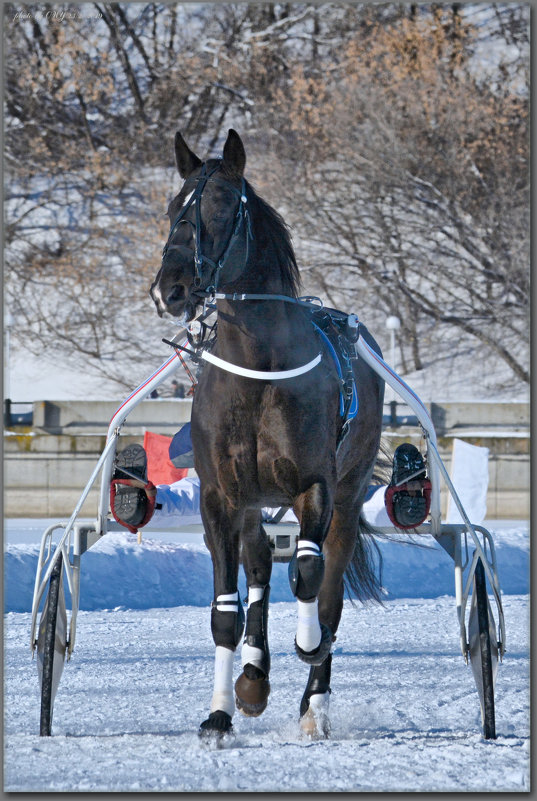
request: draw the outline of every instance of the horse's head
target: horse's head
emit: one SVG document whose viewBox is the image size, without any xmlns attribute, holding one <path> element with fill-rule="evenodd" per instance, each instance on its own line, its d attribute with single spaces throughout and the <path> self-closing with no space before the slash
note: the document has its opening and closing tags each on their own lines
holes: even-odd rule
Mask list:
<svg viewBox="0 0 537 801">
<path fill-rule="evenodd" d="M 247 260 L 249 229 L 246 190 L 243 175 L 246 159 L 243 143 L 236 131 L 230 130 L 224 147 L 222 159 L 213 159 L 203 162 L 189 149 L 179 132 L 175 138 L 175 152 L 178 171 L 184 182 L 180 192 L 169 205 L 168 212 L 171 226 L 169 236 L 163 252 L 162 265 L 149 292 L 161 317 L 166 312 L 187 323 L 196 317 L 197 311 L 207 294 L 223 284 L 228 284 L 238 278 L 244 269 Z"/>
</svg>

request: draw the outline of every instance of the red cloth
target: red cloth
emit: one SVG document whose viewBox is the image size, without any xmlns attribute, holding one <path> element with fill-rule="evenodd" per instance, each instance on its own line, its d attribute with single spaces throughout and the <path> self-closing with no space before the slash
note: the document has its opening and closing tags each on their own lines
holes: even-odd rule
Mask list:
<svg viewBox="0 0 537 801">
<path fill-rule="evenodd" d="M 144 441 L 143 445 L 147 455 L 147 469 L 148 479 L 156 485 L 161 484 L 171 484 L 185 477 L 189 470 L 185 468 L 176 468 L 169 459 L 169 447 L 172 437 L 151 432 L 146 431 L 144 434 Z"/>
</svg>

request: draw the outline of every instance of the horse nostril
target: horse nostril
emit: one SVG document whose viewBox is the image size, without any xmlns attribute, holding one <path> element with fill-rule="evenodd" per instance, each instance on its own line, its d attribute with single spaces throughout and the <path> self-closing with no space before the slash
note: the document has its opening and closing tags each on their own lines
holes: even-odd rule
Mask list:
<svg viewBox="0 0 537 801">
<path fill-rule="evenodd" d="M 166 298 L 166 305 L 170 305 L 178 301 L 183 299 L 184 295 L 184 288 L 180 286 L 175 286 Z"/>
</svg>

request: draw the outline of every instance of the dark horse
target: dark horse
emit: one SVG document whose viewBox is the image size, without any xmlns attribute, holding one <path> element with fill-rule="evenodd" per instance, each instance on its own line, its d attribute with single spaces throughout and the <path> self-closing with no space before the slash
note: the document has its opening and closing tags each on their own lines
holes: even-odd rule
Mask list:
<svg viewBox="0 0 537 801">
<path fill-rule="evenodd" d="M 312 667 L 300 709 L 301 728 L 313 736 L 327 735 L 332 646 L 341 616 L 345 582 L 361 598 L 379 597 L 370 541 L 360 517 L 364 497 L 373 472 L 380 443 L 384 383 L 360 358 L 352 359 L 360 409 L 342 440 L 341 380 L 326 345 L 312 321 L 311 305 L 298 298 L 299 274 L 287 227 L 282 219 L 243 178 L 246 156 L 240 136 L 230 129 L 221 159 L 199 160 L 177 132 L 174 149 L 179 172 L 185 183 L 168 208 L 171 228 L 162 263 L 150 292 L 160 315 L 166 312 L 188 323 L 201 313 L 204 297 L 217 298 L 217 338 L 201 373 L 193 402 L 191 428 L 196 470 L 200 477 L 202 518 L 213 563 L 214 581 L 211 628 L 216 649 L 214 688 L 209 718 L 201 724 L 200 735 L 218 738 L 231 730 L 235 705 L 246 715 L 257 716 L 265 709 L 270 689 L 267 625 L 272 556 L 261 520 L 262 507 L 292 507 L 301 525 L 297 549 L 289 567 L 290 584 L 299 606 L 295 647 L 299 657 Z M 238 591 L 239 555 L 244 565 L 248 588 L 248 606 L 242 652 L 242 672 L 233 689 L 232 674 L 234 653 L 243 636 L 244 617 Z M 380 353 L 369 333 L 362 326 L 361 335 Z"/>
</svg>

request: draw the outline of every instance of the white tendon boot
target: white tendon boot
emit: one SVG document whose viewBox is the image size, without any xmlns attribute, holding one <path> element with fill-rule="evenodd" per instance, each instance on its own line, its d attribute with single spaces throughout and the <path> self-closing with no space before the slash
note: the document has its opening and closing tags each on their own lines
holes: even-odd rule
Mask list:
<svg viewBox="0 0 537 801">
<path fill-rule="evenodd" d="M 233 717 L 235 707 L 232 676 L 233 672 L 234 652 L 229 649 L 222 646 L 217 646 L 215 652 L 214 675 L 214 683 L 210 711 L 213 712 L 221 710 Z"/>
</svg>

